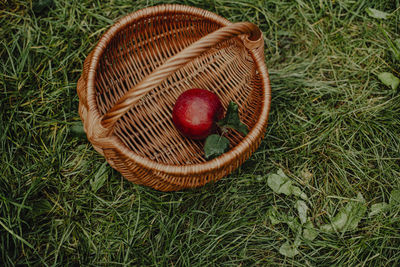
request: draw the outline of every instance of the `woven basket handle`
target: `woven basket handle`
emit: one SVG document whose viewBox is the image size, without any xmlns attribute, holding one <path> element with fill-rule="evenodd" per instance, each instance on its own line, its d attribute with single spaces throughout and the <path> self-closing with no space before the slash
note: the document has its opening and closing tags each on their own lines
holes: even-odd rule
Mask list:
<svg viewBox="0 0 400 267">
<path fill-rule="evenodd" d="M 165 61 L 165 63 L 155 70 L 127 92 L 124 96 L 120 98 L 117 102 L 103 117 L 101 121 L 102 126 L 106 128 L 111 129 L 118 120 L 121 117 L 148 92 L 158 86 L 167 78 L 187 63 L 215 45 L 221 42 L 242 34 L 248 34 L 249 36 L 250 43 L 253 43 L 261 37 L 261 32 L 257 26 L 249 22 L 239 22 L 221 28 L 205 36 Z"/>
</svg>

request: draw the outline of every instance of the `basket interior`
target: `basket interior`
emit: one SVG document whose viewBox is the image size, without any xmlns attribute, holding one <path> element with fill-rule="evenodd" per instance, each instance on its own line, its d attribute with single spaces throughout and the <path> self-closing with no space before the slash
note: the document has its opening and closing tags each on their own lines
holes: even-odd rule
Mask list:
<svg viewBox="0 0 400 267">
<path fill-rule="evenodd" d="M 116 123 L 114 132 L 127 147 L 135 153 L 157 162 L 173 165 L 194 164 L 206 161 L 203 155 L 203 141 L 197 141 L 186 138 L 179 134 L 172 123 L 172 111 L 175 101 L 182 92 L 192 88 L 202 88 L 212 91 L 218 95 L 226 108 L 230 101 L 235 101 L 239 106 L 241 120 L 251 129 L 256 122 L 262 105 L 262 85 L 253 59 L 238 37 L 217 45 L 173 74 L 158 87 L 149 92 Z M 120 97 L 169 58 L 200 38 L 218 29 L 220 25 L 203 18 L 181 14 L 164 14 L 143 19 L 134 23 L 120 31 L 111 41 L 99 61 L 96 78 L 96 94 L 98 110 L 102 116 L 113 106 Z M 232 130 L 227 137 L 230 141 L 231 147 L 237 145 L 244 137 L 238 133 Z"/>
</svg>

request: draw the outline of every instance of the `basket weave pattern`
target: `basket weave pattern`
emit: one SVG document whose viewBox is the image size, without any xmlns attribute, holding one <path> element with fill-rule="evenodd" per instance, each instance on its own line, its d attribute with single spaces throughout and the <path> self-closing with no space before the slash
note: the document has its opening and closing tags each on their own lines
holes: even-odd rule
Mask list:
<svg viewBox="0 0 400 267">
<path fill-rule="evenodd" d="M 164 5 L 144 9 L 128 15 L 117 22 L 103 35 L 97 45 L 85 60 L 82 74 L 77 85 L 79 100 L 79 113 L 89 140 L 97 151 L 105 156 L 110 165 L 130 181 L 164 191 L 170 191 L 201 186 L 211 181 L 215 181 L 230 173 L 246 160 L 258 146 L 265 132 L 270 104 L 270 90 L 268 74 L 264 61 L 263 37 L 258 28 L 253 24 L 246 22 L 232 23 L 210 12 L 201 9 L 178 5 Z M 251 130 L 245 138 L 236 131 L 230 131 L 227 136 L 230 141 L 230 150 L 214 160 L 206 161 L 203 155 L 203 142 L 186 138 L 179 134 L 172 122 L 172 108 L 180 93 L 192 88 L 201 88 L 216 92 L 225 108 L 231 100 L 238 104 L 241 119 Z"/>
</svg>

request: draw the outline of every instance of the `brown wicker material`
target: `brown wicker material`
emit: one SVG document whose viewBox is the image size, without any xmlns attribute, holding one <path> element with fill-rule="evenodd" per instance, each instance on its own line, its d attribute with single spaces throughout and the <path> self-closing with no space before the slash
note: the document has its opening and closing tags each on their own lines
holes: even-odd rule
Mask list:
<svg viewBox="0 0 400 267">
<path fill-rule="evenodd" d="M 249 22 L 233 23 L 210 12 L 197 8 L 178 5 L 163 5 L 143 9 L 128 15 L 116 22 L 101 38 L 96 46 L 86 59 L 81 77 L 78 82 L 77 89 L 80 100 L 79 111 L 88 138 L 98 152 L 105 156 L 110 165 L 130 181 L 164 191 L 170 191 L 201 186 L 211 181 L 215 181 L 232 172 L 250 156 L 258 146 L 265 132 L 270 104 L 270 88 L 268 75 L 264 60 L 263 36 L 259 29 Z M 172 108 L 178 96 L 183 92 L 192 88 L 202 88 L 212 91 L 218 95 L 225 108 L 231 100 L 238 104 L 241 119 L 251 130 L 245 137 L 234 131 L 230 131 L 226 137 L 230 140 L 231 150 L 210 161 L 204 160 L 203 141 L 191 140 L 180 135 L 172 123 Z"/>
</svg>

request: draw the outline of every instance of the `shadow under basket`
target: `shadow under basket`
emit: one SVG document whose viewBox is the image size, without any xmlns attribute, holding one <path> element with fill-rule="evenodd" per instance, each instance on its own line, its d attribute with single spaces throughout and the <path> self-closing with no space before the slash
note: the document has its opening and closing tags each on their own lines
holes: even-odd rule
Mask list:
<svg viewBox="0 0 400 267">
<path fill-rule="evenodd" d="M 77 85 L 79 100 L 79 112 L 88 138 L 98 152 L 104 155 L 109 164 L 130 181 L 162 191 L 171 191 L 202 186 L 209 182 L 218 180 L 232 172 L 250 156 L 258 147 L 265 133 L 270 105 L 270 87 L 267 69 L 264 60 L 263 35 L 256 25 L 248 22 L 233 23 L 213 13 L 197 8 L 178 5 L 161 5 L 140 10 L 124 17 L 115 23 L 100 39 L 98 43 L 85 60 L 82 74 Z M 225 109 L 231 100 L 238 104 L 241 121 L 249 127 L 249 132 L 246 137 L 233 130 L 227 133 L 230 144 L 230 150 L 217 158 L 207 161 L 204 157 L 203 145 L 205 141 L 191 140 L 181 135 L 174 126 L 172 120 L 172 111 L 175 101 L 182 92 L 194 88 L 208 89 L 218 95 Z"/>
</svg>

